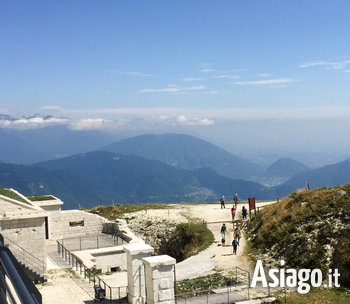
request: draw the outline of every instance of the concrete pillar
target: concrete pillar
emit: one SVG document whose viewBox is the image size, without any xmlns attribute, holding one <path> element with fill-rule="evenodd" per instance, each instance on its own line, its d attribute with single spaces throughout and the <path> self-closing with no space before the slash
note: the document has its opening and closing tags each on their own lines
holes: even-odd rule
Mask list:
<svg viewBox="0 0 350 304">
<path fill-rule="evenodd" d="M 153 254 L 154 248 L 146 244 L 132 244 L 124 246 L 124 251 L 126 252 L 127 260 L 128 291 L 128 304 L 141 304 L 145 303 L 146 296 L 145 289 L 145 280 L 144 267 L 142 261 L 143 258 L 149 257 L 152 252 Z"/>
<path fill-rule="evenodd" d="M 145 258 L 142 260 L 145 266 L 146 278 L 146 288 L 147 304 L 175 304 L 175 291 L 174 287 L 175 281 L 175 268 L 176 260 L 168 255 L 162 255 L 160 256 L 156 256 Z"/>
</svg>

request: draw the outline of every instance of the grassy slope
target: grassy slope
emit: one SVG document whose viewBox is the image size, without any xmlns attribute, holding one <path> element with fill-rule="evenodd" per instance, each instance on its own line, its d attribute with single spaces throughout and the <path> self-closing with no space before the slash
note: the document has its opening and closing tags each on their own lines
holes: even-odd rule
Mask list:
<svg viewBox="0 0 350 304">
<path fill-rule="evenodd" d="M 288 267 L 297 268 L 308 268 L 312 269 L 319 268 L 325 271 L 329 268 L 338 268 L 341 275 L 341 286 L 350 286 L 350 184 L 342 186 L 334 187 L 327 189 L 321 188 L 311 191 L 305 191 L 295 192 L 277 204 L 266 207 L 257 217 L 256 221 L 252 221 L 249 228 L 252 250 L 260 254 L 258 258 L 271 258 L 276 260 L 285 259 Z"/>
<path fill-rule="evenodd" d="M 350 296 L 350 290 L 344 289 L 312 289 L 308 294 L 302 295 L 296 292 L 290 293 L 292 294 L 287 294 L 287 304 L 304 304 L 306 303 L 311 304 L 335 304 L 333 303 L 342 304 L 348 304 Z M 285 303 L 285 297 L 282 292 L 277 298 L 276 303 L 281 304 Z"/>
<path fill-rule="evenodd" d="M 133 212 L 151 209 L 162 209 L 171 208 L 171 206 L 166 204 L 160 203 L 150 203 L 148 204 L 131 204 L 117 205 L 101 206 L 90 209 L 85 209 L 85 211 L 98 214 L 103 217 L 110 220 L 114 220 L 119 218 L 123 218 L 125 214 Z"/>
</svg>

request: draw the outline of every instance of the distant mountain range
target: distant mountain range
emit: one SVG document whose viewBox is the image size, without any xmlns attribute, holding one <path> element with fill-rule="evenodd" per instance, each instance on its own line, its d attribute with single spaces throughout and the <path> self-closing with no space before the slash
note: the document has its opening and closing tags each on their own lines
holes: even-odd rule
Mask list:
<svg viewBox="0 0 350 304">
<path fill-rule="evenodd" d="M 66 125 L 49 125 L 41 127 L 31 128 L 18 127 L 21 124 L 33 124 L 37 121 L 43 122 L 52 120 L 54 121 L 60 119 L 50 116 L 36 116 L 17 118 L 0 114 L 0 141 L 1 145 L 0 154 L 0 160 L 6 163 L 25 164 L 30 164 L 46 160 L 56 159 L 62 157 L 95 150 L 116 140 L 117 136 L 103 132 L 87 130 L 72 130 Z M 1 126 L 7 126 L 13 124 L 12 128 Z"/>
<path fill-rule="evenodd" d="M 350 182 L 350 159 L 346 160 L 332 165 L 328 165 L 321 168 L 315 169 L 310 170 L 296 174 L 283 184 L 275 188 L 282 189 L 282 193 L 286 187 L 293 187 L 296 189 L 304 187 L 308 184 L 311 188 L 326 187 L 335 186 L 345 184 Z"/>
<path fill-rule="evenodd" d="M 262 173 L 262 168 L 256 164 L 242 159 L 208 142 L 192 136 L 180 134 L 164 134 L 160 135 L 143 135 L 119 141 L 107 146 L 101 148 L 101 150 L 128 155 L 135 155 L 143 157 L 147 159 L 158 160 L 175 167 L 191 170 L 207 167 L 209 167 L 216 171 L 218 174 L 232 178 L 245 179 Z"/>
<path fill-rule="evenodd" d="M 99 132 L 73 131 L 65 126 L 53 126 L 43 128 L 26 130 L 0 129 L 0 140 L 2 144 L 0 151 L 0 186 L 15 188 L 28 195 L 52 194 L 61 198 L 65 203 L 65 208 L 90 207 L 97 204 L 126 203 L 201 201 L 217 201 L 222 194 L 230 200 L 236 191 L 243 200 L 252 195 L 259 199 L 273 199 L 284 196 L 291 192 L 309 184 L 311 188 L 331 186 L 350 182 L 350 160 L 316 169 L 311 170 L 301 163 L 291 159 L 279 159 L 265 170 L 255 164 L 240 158 L 210 143 L 192 136 L 179 134 L 143 135 L 111 143 L 113 138 Z M 268 180 L 263 186 L 258 180 Z M 19 165 L 18 163 L 26 164 L 41 161 L 31 165 Z M 276 187 L 265 186 L 279 183 Z M 11 118 L 0 116 L 7 121 Z M 96 152 L 81 153 L 92 150 Z"/>
<path fill-rule="evenodd" d="M 264 173 L 264 174 L 268 176 L 283 177 L 291 177 L 296 174 L 302 172 L 308 171 L 311 168 L 309 168 L 300 162 L 297 161 L 289 158 L 280 158 L 266 169 Z"/>
<path fill-rule="evenodd" d="M 175 202 L 217 201 L 221 195 L 225 195 L 228 199 L 232 199 L 232 194 L 238 191 L 245 200 L 247 196 L 256 194 L 263 198 L 272 198 L 271 191 L 254 182 L 235 180 L 218 175 L 213 169 L 205 168 L 192 171 L 174 167 L 163 163 L 159 161 L 149 160 L 136 156 L 128 156 L 102 151 L 70 156 L 69 157 L 26 166 L 22 165 L 0 164 L 0 184 L 4 187 L 13 187 L 27 195 L 53 194 L 61 198 L 65 203 L 65 208 L 75 208 L 79 205 L 86 207 L 94 206 L 100 203 L 106 204 L 117 203 Z"/>
</svg>

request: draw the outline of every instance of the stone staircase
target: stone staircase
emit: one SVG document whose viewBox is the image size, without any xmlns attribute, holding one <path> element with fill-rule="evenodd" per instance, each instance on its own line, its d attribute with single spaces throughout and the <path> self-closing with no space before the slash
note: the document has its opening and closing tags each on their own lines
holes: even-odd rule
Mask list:
<svg viewBox="0 0 350 304">
<path fill-rule="evenodd" d="M 19 263 L 23 268 L 23 269 L 31 280 L 36 283 L 42 283 L 47 281 L 47 277 L 45 274 L 46 270 L 46 266 L 45 262 L 39 259 L 17 244 L 13 241 L 6 237 L 2 237 L 4 238 L 4 245 L 9 248 Z"/>
</svg>

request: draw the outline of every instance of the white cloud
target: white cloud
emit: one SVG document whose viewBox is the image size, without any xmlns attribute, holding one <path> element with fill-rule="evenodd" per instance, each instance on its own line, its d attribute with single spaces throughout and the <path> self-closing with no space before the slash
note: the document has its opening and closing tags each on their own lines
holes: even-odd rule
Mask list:
<svg viewBox="0 0 350 304">
<path fill-rule="evenodd" d="M 216 71 L 214 69 L 208 68 L 203 68 L 198 71 L 201 73 L 210 73 Z"/>
<path fill-rule="evenodd" d="M 280 78 L 276 79 L 270 79 L 262 80 L 244 81 L 235 82 L 232 84 L 239 85 L 275 85 L 291 83 L 296 82 L 297 80 L 290 78 Z"/>
<path fill-rule="evenodd" d="M 182 87 L 175 85 L 169 85 L 165 88 L 154 89 L 148 88 L 139 90 L 138 93 L 186 93 L 186 92 L 202 90 L 206 89 L 207 88 L 203 85 L 194 86 L 188 87 Z"/>
<path fill-rule="evenodd" d="M 70 122 L 70 128 L 74 130 L 92 130 L 101 129 L 109 123 L 109 121 L 101 118 L 95 118 L 97 119 L 90 118 L 86 118 L 88 119 L 82 119 Z"/>
<path fill-rule="evenodd" d="M 263 73 L 259 74 L 256 76 L 264 78 L 265 77 L 270 77 L 273 75 L 266 73 Z"/>
<path fill-rule="evenodd" d="M 201 81 L 202 79 L 203 78 L 193 77 L 188 77 L 181 79 L 184 81 Z"/>
<path fill-rule="evenodd" d="M 212 78 L 219 79 L 239 79 L 240 77 L 241 76 L 233 75 L 222 74 L 220 75 L 216 75 L 212 76 Z"/>
<path fill-rule="evenodd" d="M 206 119 L 208 118 L 201 119 L 196 117 L 188 118 L 184 115 L 179 115 L 176 120 L 180 125 L 193 126 L 209 126 L 214 124 L 215 122 L 214 120 Z"/>
<path fill-rule="evenodd" d="M 343 69 L 350 65 L 350 60 L 344 60 L 342 61 L 332 61 L 334 62 L 328 61 L 316 61 L 300 64 L 299 67 L 304 68 L 306 68 L 318 66 L 324 66 L 329 69 Z"/>
<path fill-rule="evenodd" d="M 4 119 L 0 120 L 0 127 L 7 128 L 24 129 L 28 129 L 44 127 L 52 125 L 63 125 L 67 123 L 67 119 L 63 118 L 47 117 L 31 116 L 33 117 L 24 117 L 17 119 Z"/>
<path fill-rule="evenodd" d="M 49 117 L 43 118 L 36 116 L 28 118 L 10 119 L 0 119 L 0 127 L 7 128 L 17 128 L 26 129 L 43 127 L 56 124 L 61 125 L 65 125 L 74 130 L 130 130 L 155 129 L 165 127 L 187 126 L 191 127 L 211 127 L 217 122 L 225 120 L 229 121 L 264 120 L 279 120 L 324 119 L 328 118 L 341 119 L 350 119 L 350 106 L 346 107 L 333 107 L 295 108 L 191 108 L 116 108 L 78 109 L 67 109 L 61 108 L 61 113 L 70 118 L 59 118 Z"/>
</svg>

